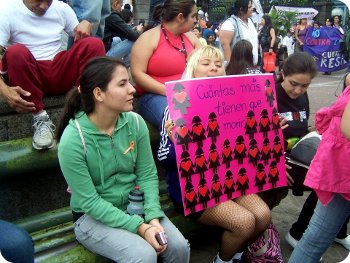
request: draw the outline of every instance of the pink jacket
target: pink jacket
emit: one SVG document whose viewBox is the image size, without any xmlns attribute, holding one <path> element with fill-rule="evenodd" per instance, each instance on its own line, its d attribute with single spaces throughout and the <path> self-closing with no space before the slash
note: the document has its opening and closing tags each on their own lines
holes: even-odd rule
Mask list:
<svg viewBox="0 0 350 263">
<path fill-rule="evenodd" d="M 339 193 L 343 195 L 343 197 L 350 201 L 350 141 L 345 138 L 341 132 L 340 128 L 341 118 L 346 105 L 350 98 L 350 87 L 348 87 L 338 98 L 336 102 L 332 106 L 325 108 L 321 108 L 316 114 L 316 128 L 319 133 L 322 134 L 322 139 L 318 148 L 315 156 L 311 164 L 304 183 L 315 190 L 320 200 L 323 204 L 327 204 L 332 200 L 334 193 Z"/>
</svg>

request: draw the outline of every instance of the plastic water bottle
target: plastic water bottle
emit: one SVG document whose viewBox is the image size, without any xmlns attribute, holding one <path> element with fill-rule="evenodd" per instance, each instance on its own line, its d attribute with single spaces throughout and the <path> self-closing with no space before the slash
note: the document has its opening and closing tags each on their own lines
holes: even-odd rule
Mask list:
<svg viewBox="0 0 350 263">
<path fill-rule="evenodd" d="M 133 190 L 131 190 L 128 197 L 129 203 L 127 207 L 127 213 L 131 215 L 139 215 L 140 217 L 144 217 L 144 205 L 143 207 L 144 199 L 144 192 L 139 189 L 139 186 L 135 186 Z"/>
</svg>

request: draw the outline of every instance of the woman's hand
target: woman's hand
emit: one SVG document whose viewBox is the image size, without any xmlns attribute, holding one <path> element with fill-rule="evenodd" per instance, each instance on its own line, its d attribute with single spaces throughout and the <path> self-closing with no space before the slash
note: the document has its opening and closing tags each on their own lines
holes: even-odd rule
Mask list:
<svg viewBox="0 0 350 263">
<path fill-rule="evenodd" d="M 288 123 L 287 119 L 280 114 L 279 115 L 279 123 L 282 130 L 287 129 L 285 128 L 289 127 L 289 123 L 288 125 L 287 121 Z"/>
<path fill-rule="evenodd" d="M 169 139 L 173 142 L 174 142 L 174 138 L 172 132 L 173 127 L 174 129 L 175 124 L 173 120 L 169 119 L 170 120 L 167 120 L 164 126 L 167 132 Z"/>
<path fill-rule="evenodd" d="M 160 224 L 158 219 L 153 219 L 155 220 L 151 220 L 149 224 L 144 223 L 140 225 L 137 232 L 142 237 L 156 250 L 157 254 L 159 254 L 166 250 L 167 246 L 168 245 L 160 245 L 155 237 L 158 232 L 163 232 L 164 230 L 162 226 Z"/>
</svg>

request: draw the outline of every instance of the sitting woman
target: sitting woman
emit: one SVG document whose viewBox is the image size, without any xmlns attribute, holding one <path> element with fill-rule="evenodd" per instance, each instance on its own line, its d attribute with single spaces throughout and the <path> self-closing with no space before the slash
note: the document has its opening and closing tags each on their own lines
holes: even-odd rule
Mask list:
<svg viewBox="0 0 350 263">
<path fill-rule="evenodd" d="M 194 0 L 165 0 L 164 3 L 155 7 L 153 17 L 154 22 L 161 18 L 161 24 L 143 33 L 135 43 L 131 53 L 131 71 L 139 96 L 139 112 L 142 117 L 159 129 L 161 128 L 162 115 L 167 104 L 167 100 L 165 94 L 165 82 L 180 79 L 185 68 L 188 57 L 192 50 L 202 45 L 192 31 L 196 18 L 197 8 Z"/>
<path fill-rule="evenodd" d="M 220 245 L 220 249 L 213 262 L 241 262 L 242 252 L 246 246 L 255 240 L 269 226 L 271 219 L 271 215 L 268 206 L 255 193 L 224 202 L 191 215 L 191 217 L 206 225 L 217 226 L 223 229 Z M 169 194 L 178 210 L 183 213 L 183 207 L 182 203 L 178 172 L 176 166 L 176 158 L 171 130 L 173 129 L 174 125 L 169 116 L 168 106 L 164 113 L 160 147 L 158 153 L 158 158 L 165 167 Z M 184 77 L 185 79 L 206 77 L 225 76 L 224 63 L 224 59 L 220 50 L 212 46 L 208 45 L 197 50 L 192 54 L 188 62 Z"/>
<path fill-rule="evenodd" d="M 61 170 L 72 192 L 70 204 L 72 209 L 75 225 L 74 229 L 77 240 L 89 250 L 119 263 L 124 262 L 157 262 L 157 255 L 160 255 L 164 262 L 189 262 L 189 245 L 182 235 L 164 214 L 160 206 L 158 191 L 158 180 L 157 171 L 152 156 L 150 145 L 148 129 L 143 119 L 136 114 L 131 112 L 135 90 L 129 82 L 128 72 L 124 64 L 116 59 L 105 57 L 92 59 L 85 67 L 80 80 L 80 86 L 70 91 L 57 132 L 57 138 L 59 142 L 58 154 Z M 144 193 L 144 217 L 127 214 L 128 194 L 137 184 Z M 167 244 L 163 245 L 157 242 L 155 235 L 164 231 L 168 238 Z"/>
</svg>

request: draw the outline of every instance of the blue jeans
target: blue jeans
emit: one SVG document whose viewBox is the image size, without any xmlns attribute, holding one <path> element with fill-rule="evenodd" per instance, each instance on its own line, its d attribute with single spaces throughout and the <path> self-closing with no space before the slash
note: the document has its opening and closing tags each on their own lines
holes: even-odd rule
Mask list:
<svg viewBox="0 0 350 263">
<path fill-rule="evenodd" d="M 317 263 L 323 254 L 331 244 L 347 218 L 350 214 L 350 202 L 346 200 L 340 195 L 336 194 L 330 203 L 326 206 L 322 205 L 319 200 L 318 202 L 308 227 L 301 239 L 297 244 L 288 262 L 289 263 Z"/>
<path fill-rule="evenodd" d="M 73 9 L 75 12 L 79 21 L 88 20 L 92 25 L 92 35 L 98 37 L 102 39 L 104 34 L 105 18 L 110 15 L 111 11 L 110 6 L 110 0 L 71 0 Z"/>
<path fill-rule="evenodd" d="M 31 238 L 27 232 L 23 229 L 15 225 L 2 220 L 0 220 L 0 250 L 2 255 L 6 260 L 10 262 L 21 263 L 34 263 L 34 249 L 33 242 Z M 2 261 L 0 255 L 0 263 Z"/>
<path fill-rule="evenodd" d="M 76 221 L 75 226 L 75 232 L 77 240 L 85 247 L 93 252 L 108 258 L 119 263 L 128 262 L 134 262 L 152 263 L 157 262 L 157 255 L 155 250 L 150 244 L 137 234 L 131 232 L 124 229 L 110 227 L 85 214 Z M 165 230 L 167 237 L 168 245 L 166 249 L 160 256 L 164 262 L 181 262 L 185 263 L 189 262 L 190 252 L 189 243 L 167 217 L 159 219 L 161 224 Z"/>
<path fill-rule="evenodd" d="M 160 130 L 161 130 L 161 128 L 162 120 L 165 108 L 168 105 L 166 96 L 159 95 L 151 93 L 147 93 L 143 95 L 138 99 L 139 103 L 138 102 L 139 108 L 139 113 L 142 117 Z"/>
<path fill-rule="evenodd" d="M 127 40 L 129 39 L 122 40 L 118 37 L 113 37 L 113 41 L 112 42 L 111 47 L 106 54 L 108 56 L 110 56 L 119 59 L 123 59 L 126 65 L 129 66 L 130 66 L 130 55 L 131 49 L 134 43 L 133 41 Z"/>
</svg>

